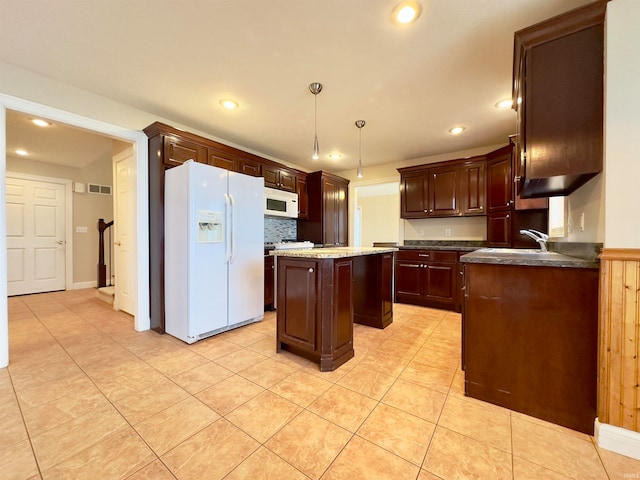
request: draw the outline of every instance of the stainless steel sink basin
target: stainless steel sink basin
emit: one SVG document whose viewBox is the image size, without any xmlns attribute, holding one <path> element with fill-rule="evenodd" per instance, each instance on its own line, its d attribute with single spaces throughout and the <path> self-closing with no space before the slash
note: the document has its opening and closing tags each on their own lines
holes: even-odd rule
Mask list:
<svg viewBox="0 0 640 480">
<path fill-rule="evenodd" d="M 542 259 L 550 259 L 564 257 L 564 255 L 554 252 L 544 252 L 539 249 L 528 249 L 506 248 L 485 248 L 478 251 L 478 252 L 485 253 L 497 256 L 514 257 L 528 257 Z"/>
</svg>

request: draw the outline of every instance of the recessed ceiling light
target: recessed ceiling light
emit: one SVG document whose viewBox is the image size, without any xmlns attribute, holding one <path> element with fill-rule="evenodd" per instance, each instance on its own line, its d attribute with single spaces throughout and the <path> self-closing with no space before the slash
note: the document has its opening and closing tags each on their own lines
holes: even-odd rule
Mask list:
<svg viewBox="0 0 640 480">
<path fill-rule="evenodd" d="M 461 133 L 465 130 L 465 127 L 461 126 L 455 126 L 457 127 L 453 127 L 447 131 L 453 135 L 457 135 Z"/>
<path fill-rule="evenodd" d="M 51 126 L 51 123 L 42 119 L 36 118 L 31 120 L 33 124 L 34 124 L 41 127 L 46 127 Z"/>
<path fill-rule="evenodd" d="M 228 99 L 222 99 L 224 100 L 220 100 L 220 104 L 225 108 L 230 110 L 234 109 L 238 107 L 238 103 L 235 101 Z"/>
<path fill-rule="evenodd" d="M 28 155 L 28 152 L 26 150 L 22 149 L 18 149 L 14 152 L 19 155 L 24 156 Z"/>
<path fill-rule="evenodd" d="M 512 103 L 512 99 L 503 99 L 495 104 L 495 107 L 499 109 L 506 109 L 511 108 L 513 101 Z"/>
<path fill-rule="evenodd" d="M 412 23 L 417 20 L 421 13 L 421 5 L 416 1 L 410 0 L 406 0 L 395 6 L 391 14 L 392 23 L 399 25 L 404 25 Z"/>
<path fill-rule="evenodd" d="M 333 160 L 337 160 L 341 158 L 343 156 L 339 153 L 336 152 L 329 154 L 329 158 Z"/>
</svg>

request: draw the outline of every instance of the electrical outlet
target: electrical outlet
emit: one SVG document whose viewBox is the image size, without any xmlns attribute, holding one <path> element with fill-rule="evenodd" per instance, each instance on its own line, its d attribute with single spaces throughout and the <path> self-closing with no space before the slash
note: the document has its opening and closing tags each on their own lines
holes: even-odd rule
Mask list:
<svg viewBox="0 0 640 480">
<path fill-rule="evenodd" d="M 76 226 L 76 230 L 75 228 L 76 233 L 88 233 L 88 231 L 87 227 L 83 226 Z"/>
<path fill-rule="evenodd" d="M 422 229 L 420 231 L 419 229 L 419 233 L 418 231 L 420 237 L 424 237 L 424 230 Z"/>
<path fill-rule="evenodd" d="M 450 237 L 451 235 L 451 229 L 449 228 L 445 228 L 445 233 L 444 233 L 446 237 Z"/>
</svg>

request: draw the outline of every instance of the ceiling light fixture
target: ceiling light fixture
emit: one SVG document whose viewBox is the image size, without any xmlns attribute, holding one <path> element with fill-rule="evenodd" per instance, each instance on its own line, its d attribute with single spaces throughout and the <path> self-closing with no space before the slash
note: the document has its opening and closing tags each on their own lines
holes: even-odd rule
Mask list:
<svg viewBox="0 0 640 480">
<path fill-rule="evenodd" d="M 322 84 L 315 82 L 309 85 L 309 89 L 314 96 L 314 133 L 313 152 L 312 159 L 315 160 L 319 159 L 319 148 L 317 136 L 317 96 L 322 90 Z"/>
<path fill-rule="evenodd" d="M 238 107 L 238 103 L 232 100 L 228 99 L 221 99 L 219 103 L 225 108 L 230 110 L 234 109 Z"/>
<path fill-rule="evenodd" d="M 358 120 L 354 123 L 359 130 L 359 158 L 357 170 L 357 175 L 358 179 L 363 177 L 363 172 L 361 156 L 361 149 L 362 129 L 366 123 L 364 120 Z"/>
<path fill-rule="evenodd" d="M 504 99 L 500 101 L 495 104 L 495 107 L 499 109 L 507 109 L 512 107 L 512 99 L 508 98 L 510 99 Z"/>
<path fill-rule="evenodd" d="M 41 127 L 46 127 L 51 126 L 51 123 L 42 119 L 37 118 L 31 120 L 33 124 L 34 124 Z"/>
<path fill-rule="evenodd" d="M 461 126 L 455 126 L 457 127 L 453 127 L 447 131 L 453 135 L 458 135 L 462 133 L 465 129 L 465 127 Z"/>
<path fill-rule="evenodd" d="M 396 5 L 392 11 L 391 16 L 392 22 L 397 25 L 406 25 L 415 22 L 420 15 L 422 10 L 421 6 L 417 1 L 407 0 Z"/>
<path fill-rule="evenodd" d="M 28 154 L 28 152 L 26 150 L 22 149 L 18 149 L 14 152 L 17 154 L 23 156 L 27 156 Z"/>
<path fill-rule="evenodd" d="M 333 160 L 337 160 L 341 158 L 342 155 L 341 154 L 336 152 L 337 153 L 333 153 L 329 154 L 329 158 Z"/>
</svg>

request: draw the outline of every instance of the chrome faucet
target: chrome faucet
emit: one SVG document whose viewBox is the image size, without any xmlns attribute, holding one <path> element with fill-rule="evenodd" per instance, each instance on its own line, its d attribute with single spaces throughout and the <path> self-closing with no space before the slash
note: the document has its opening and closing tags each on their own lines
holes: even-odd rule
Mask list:
<svg viewBox="0 0 640 480">
<path fill-rule="evenodd" d="M 520 234 L 528 236 L 537 242 L 540 246 L 540 252 L 547 252 L 547 241 L 549 240 L 549 236 L 546 234 L 533 229 L 524 230 L 520 230 Z"/>
</svg>

